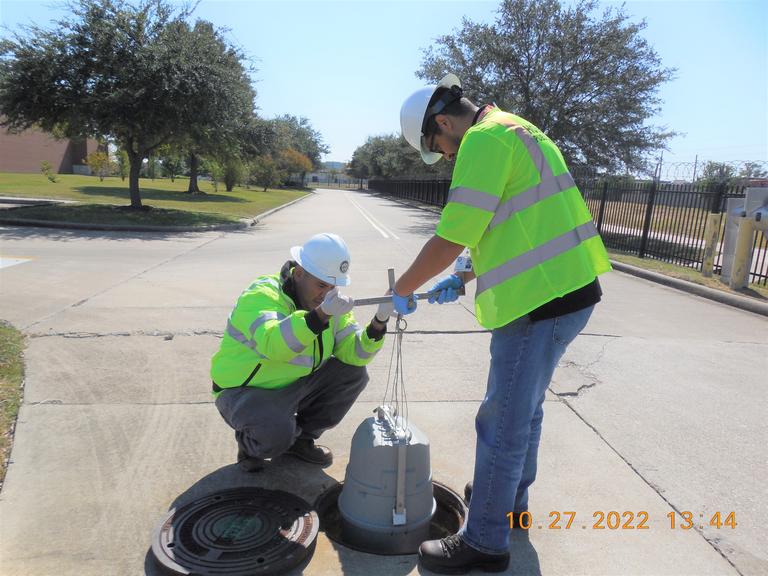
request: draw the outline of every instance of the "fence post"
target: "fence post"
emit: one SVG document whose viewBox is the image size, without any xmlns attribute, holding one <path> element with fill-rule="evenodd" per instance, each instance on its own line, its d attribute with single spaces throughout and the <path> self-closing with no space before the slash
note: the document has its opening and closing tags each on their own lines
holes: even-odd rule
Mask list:
<svg viewBox="0 0 768 576">
<path fill-rule="evenodd" d="M 598 213 L 598 218 L 596 226 L 599 233 L 601 233 L 602 229 L 602 224 L 604 216 L 605 206 L 607 198 L 608 186 L 608 180 L 603 182 L 603 183 L 599 208 Z"/>
<path fill-rule="evenodd" d="M 726 184 L 724 182 L 720 182 L 715 185 L 715 190 L 712 199 L 710 210 L 711 213 L 720 213 L 722 209 L 723 198 L 725 193 L 726 188 Z"/>
<path fill-rule="evenodd" d="M 652 213 L 654 205 L 657 188 L 657 182 L 654 178 L 652 182 L 647 206 L 643 225 L 642 234 L 638 257 L 640 258 L 644 258 L 647 247 L 649 232 L 651 223 Z"/>
</svg>

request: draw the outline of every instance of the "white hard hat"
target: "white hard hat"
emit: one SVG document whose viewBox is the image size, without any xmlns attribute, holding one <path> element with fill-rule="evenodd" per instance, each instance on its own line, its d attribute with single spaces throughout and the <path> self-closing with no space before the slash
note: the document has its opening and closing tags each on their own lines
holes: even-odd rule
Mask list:
<svg viewBox="0 0 768 576">
<path fill-rule="evenodd" d="M 441 87 L 450 88 L 454 86 L 462 87 L 460 81 L 454 74 L 448 74 L 442 78 L 438 84 L 424 88 L 418 90 L 406 99 L 401 108 L 400 117 L 402 135 L 412 147 L 420 151 L 423 161 L 427 164 L 435 164 L 443 155 L 429 151 L 424 140 L 423 129 L 423 123 L 427 116 L 427 109 L 430 101 L 436 90 Z M 431 111 L 430 116 L 440 111 Z"/>
<path fill-rule="evenodd" d="M 348 248 L 341 237 L 332 233 L 321 233 L 312 237 L 302 246 L 295 246 L 291 248 L 290 253 L 294 260 L 313 276 L 335 286 L 347 286 L 352 282 L 348 272 L 350 261 L 350 256 Z"/>
</svg>

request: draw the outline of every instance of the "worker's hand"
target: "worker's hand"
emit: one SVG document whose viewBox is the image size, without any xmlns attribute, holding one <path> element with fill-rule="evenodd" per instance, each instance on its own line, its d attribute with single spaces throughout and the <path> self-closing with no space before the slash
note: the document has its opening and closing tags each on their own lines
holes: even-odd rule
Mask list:
<svg viewBox="0 0 768 576">
<path fill-rule="evenodd" d="M 394 303 L 390 300 L 380 304 L 375 315 L 376 320 L 381 323 L 386 323 L 394 311 Z"/>
<path fill-rule="evenodd" d="M 320 306 L 321 311 L 328 316 L 337 316 L 345 314 L 352 310 L 354 306 L 354 299 L 339 292 L 337 287 L 335 287 L 328 292 Z"/>
<path fill-rule="evenodd" d="M 458 290 L 463 286 L 463 282 L 461 278 L 454 273 L 449 276 L 442 279 L 432 286 L 429 291 L 430 295 L 428 299 L 429 303 L 435 303 L 442 304 L 454 301 L 458 299 Z"/>
<path fill-rule="evenodd" d="M 417 307 L 417 299 L 416 295 L 412 293 L 403 297 L 393 290 L 392 293 L 392 303 L 396 312 L 403 315 L 408 315 L 415 311 Z"/>
</svg>

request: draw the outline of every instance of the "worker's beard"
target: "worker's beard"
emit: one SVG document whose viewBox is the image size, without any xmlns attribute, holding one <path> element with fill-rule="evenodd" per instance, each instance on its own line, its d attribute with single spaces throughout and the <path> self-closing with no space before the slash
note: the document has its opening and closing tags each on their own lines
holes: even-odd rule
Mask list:
<svg viewBox="0 0 768 576">
<path fill-rule="evenodd" d="M 296 304 L 299 310 L 311 310 L 315 308 L 311 301 L 311 296 L 308 292 L 305 282 L 294 275 L 294 286 L 296 298 Z"/>
</svg>

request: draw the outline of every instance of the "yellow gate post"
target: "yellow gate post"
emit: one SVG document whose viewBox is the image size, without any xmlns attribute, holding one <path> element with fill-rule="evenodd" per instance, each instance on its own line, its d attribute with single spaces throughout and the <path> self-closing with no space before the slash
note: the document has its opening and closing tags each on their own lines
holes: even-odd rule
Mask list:
<svg viewBox="0 0 768 576">
<path fill-rule="evenodd" d="M 751 258 L 751 253 L 755 229 L 754 225 L 754 221 L 746 217 L 740 217 L 734 257 L 729 284 L 730 289 L 742 289 L 747 287 L 749 277 Z"/>
</svg>

